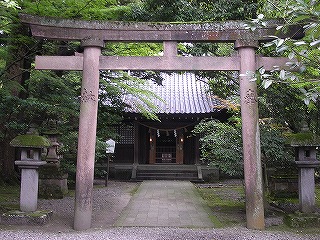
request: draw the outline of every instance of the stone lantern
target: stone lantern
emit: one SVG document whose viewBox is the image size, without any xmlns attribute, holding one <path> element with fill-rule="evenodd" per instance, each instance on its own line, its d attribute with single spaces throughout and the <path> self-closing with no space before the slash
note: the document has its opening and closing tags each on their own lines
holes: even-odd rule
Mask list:
<svg viewBox="0 0 320 240">
<path fill-rule="evenodd" d="M 42 149 L 50 146 L 51 145 L 50 141 L 46 138 L 38 135 L 35 129 L 31 129 L 26 135 L 20 135 L 14 138 L 10 143 L 11 146 L 19 148 L 21 152 L 21 159 L 14 162 L 21 170 L 21 180 L 20 203 L 20 210 L 24 212 L 33 212 L 37 210 L 38 186 L 38 168 L 46 163 L 45 161 L 41 161 L 41 153 Z"/>
<path fill-rule="evenodd" d="M 298 178 L 299 188 L 299 210 L 303 213 L 310 213 L 314 212 L 315 208 L 315 168 L 320 167 L 320 161 L 318 161 L 316 157 L 317 153 L 317 147 L 320 146 L 320 137 L 315 135 L 309 131 L 305 128 L 301 133 L 293 134 L 289 135 L 290 141 L 290 145 L 295 148 L 295 159 L 299 172 Z"/>
<path fill-rule="evenodd" d="M 51 146 L 47 149 L 47 153 L 46 160 L 48 162 L 46 163 L 58 165 L 56 166 L 59 167 L 60 163 L 57 153 L 59 145 L 60 146 L 58 142 L 58 138 L 60 134 L 61 133 L 54 129 L 51 130 L 47 131 L 46 130 L 43 134 L 47 136 L 51 143 Z"/>
<path fill-rule="evenodd" d="M 58 148 L 60 145 L 58 142 L 58 138 L 61 134 L 55 127 L 52 123 L 48 130 L 42 133 L 48 138 L 51 143 L 51 146 L 47 148 L 46 163 L 43 167 L 40 168 L 39 175 L 40 176 L 39 183 L 39 197 L 48 199 L 52 198 L 56 199 L 65 197 L 63 196 L 68 193 L 68 187 L 67 182 L 68 174 L 62 171 L 60 167 L 60 160 L 58 156 Z"/>
</svg>

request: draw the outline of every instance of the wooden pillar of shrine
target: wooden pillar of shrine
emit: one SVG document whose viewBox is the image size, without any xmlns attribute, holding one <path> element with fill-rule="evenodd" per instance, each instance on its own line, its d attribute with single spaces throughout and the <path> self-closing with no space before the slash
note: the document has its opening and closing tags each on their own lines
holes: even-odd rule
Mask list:
<svg viewBox="0 0 320 240">
<path fill-rule="evenodd" d="M 140 139 L 139 134 L 140 126 L 138 122 L 135 122 L 134 125 L 134 165 L 138 165 L 139 163 L 139 153 Z"/>
<path fill-rule="evenodd" d="M 155 164 L 156 162 L 156 131 L 154 129 L 150 129 L 150 136 L 149 141 L 150 141 L 149 158 L 149 164 Z"/>
<path fill-rule="evenodd" d="M 182 130 L 178 130 L 177 132 L 176 145 L 176 163 L 179 164 L 183 164 L 183 156 L 184 158 L 183 154 L 184 150 L 183 151 L 184 145 L 184 139 L 183 132 Z"/>
</svg>

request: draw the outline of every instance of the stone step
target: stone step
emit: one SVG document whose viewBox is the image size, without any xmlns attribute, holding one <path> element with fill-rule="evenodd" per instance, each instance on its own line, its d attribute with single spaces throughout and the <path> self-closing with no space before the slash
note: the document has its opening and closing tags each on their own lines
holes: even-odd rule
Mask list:
<svg viewBox="0 0 320 240">
<path fill-rule="evenodd" d="M 147 180 L 154 179 L 152 180 L 162 179 L 179 180 L 183 179 L 184 180 L 197 180 L 198 178 L 197 176 L 193 176 L 179 175 L 170 175 L 166 174 L 158 175 L 146 175 L 142 174 L 144 175 L 138 175 L 137 178 L 139 180 Z"/>
<path fill-rule="evenodd" d="M 175 167 L 176 168 L 170 168 L 170 167 L 166 165 L 166 167 L 147 168 L 140 169 L 142 168 L 138 167 L 137 172 L 137 179 L 140 180 L 184 180 L 197 181 L 198 179 L 198 174 L 197 169 L 195 166 L 191 166 L 184 168 L 180 166 L 179 168 Z"/>
<path fill-rule="evenodd" d="M 177 170 L 182 171 L 186 170 L 197 171 L 197 167 L 194 165 L 186 165 L 168 164 L 154 164 L 150 165 L 138 165 L 137 169 L 140 170 Z"/>
<path fill-rule="evenodd" d="M 175 177 L 174 176 L 178 177 L 182 176 L 191 177 L 196 177 L 198 176 L 197 173 L 192 172 L 188 173 L 184 173 L 170 172 L 156 172 L 152 173 L 148 172 L 141 172 L 137 173 L 138 178 L 139 177 L 144 176 L 171 176 Z"/>
</svg>

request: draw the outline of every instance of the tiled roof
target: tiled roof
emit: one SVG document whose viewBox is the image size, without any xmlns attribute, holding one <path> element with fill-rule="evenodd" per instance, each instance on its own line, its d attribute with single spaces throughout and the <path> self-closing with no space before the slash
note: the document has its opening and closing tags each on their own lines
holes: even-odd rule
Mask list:
<svg viewBox="0 0 320 240">
<path fill-rule="evenodd" d="M 208 92 L 209 87 L 205 80 L 201 81 L 196 79 L 195 75 L 191 73 L 185 73 L 181 74 L 174 73 L 170 74 L 162 74 L 163 79 L 162 86 L 155 83 L 150 83 L 149 89 L 162 99 L 164 101 L 154 98 L 153 102 L 158 108 L 157 114 L 198 114 L 218 112 L 223 108 L 223 105 L 219 99 Z M 134 106 L 137 99 L 127 96 L 125 100 L 132 108 L 128 108 L 128 112 L 135 113 L 139 112 Z"/>
</svg>

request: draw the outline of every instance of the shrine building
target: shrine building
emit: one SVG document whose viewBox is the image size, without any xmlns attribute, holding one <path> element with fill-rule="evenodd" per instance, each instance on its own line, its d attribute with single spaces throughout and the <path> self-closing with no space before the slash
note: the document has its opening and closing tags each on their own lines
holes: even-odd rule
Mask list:
<svg viewBox="0 0 320 240">
<path fill-rule="evenodd" d="M 137 98 L 130 95 L 126 95 L 124 100 L 130 107 L 125 111 L 123 124 L 117 126 L 117 131 L 120 137 L 116 144 L 115 152 L 113 161 L 110 165 L 110 171 L 111 177 L 118 179 L 132 179 L 136 180 L 157 179 L 166 179 L 202 181 L 204 176 L 201 169 L 206 168 L 205 173 L 215 173 L 218 178 L 217 168 L 212 168 L 209 172 L 207 166 L 201 166 L 199 144 L 199 137 L 192 134 L 191 132 L 200 121 L 207 118 L 216 119 L 223 121 L 227 119 L 227 110 L 222 100 L 212 94 L 209 90 L 209 86 L 205 79 L 197 79 L 196 75 L 190 72 L 186 72 L 182 74 L 175 73 L 167 74 L 162 73 L 163 83 L 159 85 L 150 81 L 148 89 L 161 98 L 154 98 L 153 103 L 158 109 L 156 114 L 161 121 L 146 119 L 140 112 L 136 106 Z"/>
</svg>

